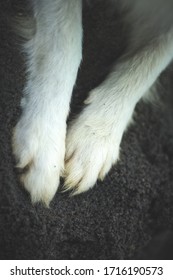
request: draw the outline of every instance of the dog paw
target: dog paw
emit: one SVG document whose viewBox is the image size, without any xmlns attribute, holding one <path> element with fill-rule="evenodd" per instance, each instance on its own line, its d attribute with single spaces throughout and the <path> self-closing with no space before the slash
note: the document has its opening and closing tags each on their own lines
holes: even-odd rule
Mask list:
<svg viewBox="0 0 173 280">
<path fill-rule="evenodd" d="M 13 151 L 15 156 L 18 163 L 17 166 L 23 172 L 20 178 L 26 190 L 30 193 L 32 202 L 34 203 L 38 202 L 42 202 L 48 206 L 50 202 L 54 196 L 59 184 L 59 179 L 64 167 L 65 141 L 66 125 L 65 123 L 60 125 L 58 122 L 51 120 L 49 121 L 43 117 L 28 117 L 24 114 L 19 121 L 14 130 L 13 139 Z"/>
<path fill-rule="evenodd" d="M 111 121 L 96 114 L 90 112 L 88 107 L 71 125 L 67 131 L 66 144 L 65 167 L 65 179 L 64 190 L 72 190 L 72 194 L 78 194 L 86 191 L 90 188 L 93 187 L 97 180 L 98 179 L 103 180 L 106 175 L 109 171 L 114 163 L 118 160 L 119 156 L 119 152 L 120 138 L 116 137 L 112 130 L 112 125 Z"/>
</svg>

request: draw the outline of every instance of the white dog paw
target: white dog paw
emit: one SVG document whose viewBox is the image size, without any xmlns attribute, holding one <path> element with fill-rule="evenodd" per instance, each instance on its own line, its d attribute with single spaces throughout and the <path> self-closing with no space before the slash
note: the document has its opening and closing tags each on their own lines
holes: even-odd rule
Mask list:
<svg viewBox="0 0 173 280">
<path fill-rule="evenodd" d="M 25 189 L 30 193 L 32 202 L 42 202 L 48 206 L 55 194 L 59 184 L 59 179 L 64 167 L 65 141 L 65 135 L 66 127 L 65 122 L 62 126 L 53 121 L 48 123 L 49 122 L 42 117 L 42 118 L 33 117 L 32 119 L 22 116 L 22 117 L 16 126 L 14 130 L 13 139 L 13 151 L 16 158 L 18 162 L 17 167 L 24 171 L 21 176 L 21 180 L 24 185 Z"/>
<path fill-rule="evenodd" d="M 111 123 L 106 121 L 102 116 L 98 117 L 99 116 L 92 114 L 87 108 L 82 115 L 80 115 L 78 119 L 73 122 L 67 132 L 66 145 L 65 168 L 65 181 L 64 190 L 72 190 L 74 195 L 86 191 L 90 188 L 93 187 L 97 180 L 98 179 L 103 180 L 106 175 L 109 171 L 114 163 L 118 160 L 119 156 L 119 148 L 120 140 L 112 133 L 111 128 Z"/>
</svg>

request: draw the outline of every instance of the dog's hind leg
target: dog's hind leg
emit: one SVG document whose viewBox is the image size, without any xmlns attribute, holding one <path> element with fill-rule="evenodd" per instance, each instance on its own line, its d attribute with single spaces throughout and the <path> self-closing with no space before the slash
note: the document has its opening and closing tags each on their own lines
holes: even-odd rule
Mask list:
<svg viewBox="0 0 173 280">
<path fill-rule="evenodd" d="M 82 46 L 82 28 L 81 17 L 82 11 L 81 4 L 82 0 L 37 0 L 33 1 L 36 29 L 32 38 L 26 42 L 24 47 L 27 55 L 27 82 L 24 91 L 24 96 L 22 100 L 22 115 L 14 130 L 13 141 L 13 150 L 18 162 L 17 166 L 25 171 L 21 178 L 24 185 L 31 195 L 32 202 L 43 201 L 47 206 L 53 197 L 59 185 L 59 178 L 64 166 L 66 126 L 66 120 L 69 110 L 69 105 L 73 88 L 76 78 L 79 65 L 81 60 Z"/>
<path fill-rule="evenodd" d="M 66 180 L 65 185 L 66 189 L 72 189 L 76 194 L 87 190 L 95 184 L 98 178 L 103 179 L 110 169 L 113 164 L 118 160 L 121 140 L 124 132 L 131 120 L 135 106 L 140 99 L 154 83 L 162 71 L 166 68 L 173 58 L 173 28 L 168 24 L 153 26 L 155 19 L 151 21 L 151 25 L 148 25 L 150 17 L 146 17 L 142 24 L 141 32 L 136 32 L 132 33 L 131 40 L 127 54 L 114 66 L 112 71 L 104 82 L 99 86 L 90 92 L 89 97 L 85 102 L 87 105 L 77 119 L 72 122 L 67 132 L 66 163 L 65 169 L 66 175 Z M 145 38 L 140 35 L 145 33 Z M 153 37 L 150 31 L 153 31 Z M 159 21 L 163 21 L 162 17 Z"/>
</svg>

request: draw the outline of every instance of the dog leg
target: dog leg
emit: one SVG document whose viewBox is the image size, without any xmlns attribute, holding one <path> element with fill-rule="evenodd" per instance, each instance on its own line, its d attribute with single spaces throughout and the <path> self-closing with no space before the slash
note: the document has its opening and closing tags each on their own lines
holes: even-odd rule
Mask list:
<svg viewBox="0 0 173 280">
<path fill-rule="evenodd" d="M 14 130 L 13 141 L 13 150 L 18 162 L 17 166 L 25 171 L 21 177 L 21 179 L 26 189 L 30 194 L 33 203 L 41 201 L 47 205 L 53 197 L 59 185 L 59 178 L 64 167 L 65 144 L 66 128 L 66 120 L 69 110 L 69 105 L 73 88 L 76 78 L 79 65 L 81 60 L 82 44 L 81 0 L 38 0 L 34 2 L 34 9 L 36 25 L 36 31 L 33 37 L 24 45 L 27 56 L 27 82 L 24 91 L 24 96 L 21 103 L 22 107 L 22 115 Z"/>
<path fill-rule="evenodd" d="M 66 145 L 66 159 L 65 172 L 66 176 L 65 183 L 65 189 L 69 190 L 73 190 L 74 194 L 80 193 L 86 191 L 94 185 L 98 178 L 102 180 L 111 168 L 117 161 L 119 157 L 120 145 L 123 134 L 128 125 L 131 120 L 135 106 L 140 99 L 154 83 L 162 71 L 166 68 L 173 58 L 173 29 L 164 34 L 162 34 L 150 41 L 145 45 L 139 47 L 135 46 L 134 51 L 131 49 L 132 52 L 121 60 L 114 68 L 112 72 L 108 77 L 101 85 L 90 92 L 89 97 L 85 102 L 87 105 L 77 119 L 72 122 L 67 132 Z"/>
</svg>

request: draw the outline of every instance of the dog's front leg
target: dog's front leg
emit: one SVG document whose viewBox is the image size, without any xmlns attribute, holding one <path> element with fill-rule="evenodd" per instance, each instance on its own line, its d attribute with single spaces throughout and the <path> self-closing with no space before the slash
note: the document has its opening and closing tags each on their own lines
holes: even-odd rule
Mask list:
<svg viewBox="0 0 173 280">
<path fill-rule="evenodd" d="M 65 142 L 66 130 L 66 120 L 69 110 L 69 105 L 73 88 L 76 78 L 78 69 L 81 59 L 82 38 L 81 9 L 81 0 L 37 0 L 34 5 L 34 9 L 36 25 L 36 31 L 33 37 L 24 45 L 27 56 L 27 70 L 28 74 L 27 81 L 24 91 L 24 96 L 21 103 L 22 107 L 22 115 L 18 123 L 15 128 L 13 138 L 13 150 L 18 162 L 17 166 L 25 171 L 21 177 L 23 183 L 25 187 L 31 195 L 32 202 L 36 202 L 41 201 L 47 205 L 53 197 L 59 185 L 59 178 L 64 167 Z"/>
<path fill-rule="evenodd" d="M 121 140 L 125 130 L 132 117 L 135 106 L 140 99 L 148 90 L 153 84 L 162 71 L 166 68 L 173 58 L 173 29 L 168 32 L 159 36 L 140 49 L 120 61 L 105 81 L 97 88 L 91 91 L 89 97 L 86 101 L 87 106 L 75 121 L 72 122 L 67 132 L 66 164 L 65 168 L 66 174 L 66 189 L 72 189 L 76 194 L 87 190 L 93 186 L 98 178 L 103 179 L 110 169 L 113 164 L 118 160 Z"/>
</svg>

